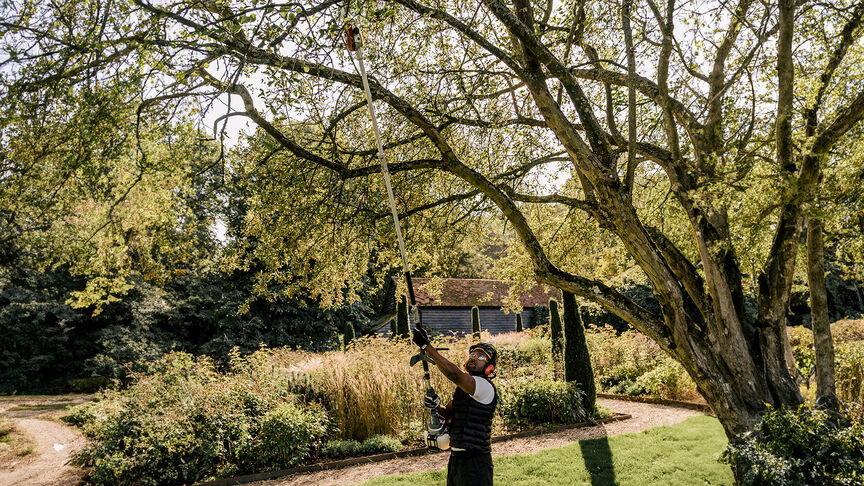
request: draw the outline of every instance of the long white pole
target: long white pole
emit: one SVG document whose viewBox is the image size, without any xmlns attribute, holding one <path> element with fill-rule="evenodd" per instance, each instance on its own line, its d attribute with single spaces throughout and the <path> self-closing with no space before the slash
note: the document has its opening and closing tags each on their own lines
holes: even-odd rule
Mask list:
<svg viewBox="0 0 864 486">
<path fill-rule="evenodd" d="M 367 101 L 367 106 L 375 134 L 379 161 L 381 166 L 397 236 L 399 248 L 405 273 L 409 272 L 408 262 L 400 223 L 390 180 L 390 176 L 384 150 L 378 125 L 372 97 L 363 61 L 363 41 L 361 36 L 356 46 L 356 55 L 358 62 L 365 94 Z"/>
</svg>

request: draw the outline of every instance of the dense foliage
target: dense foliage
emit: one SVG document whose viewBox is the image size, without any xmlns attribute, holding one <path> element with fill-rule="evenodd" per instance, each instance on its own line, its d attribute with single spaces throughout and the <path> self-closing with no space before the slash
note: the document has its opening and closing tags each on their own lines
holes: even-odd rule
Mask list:
<svg viewBox="0 0 864 486">
<path fill-rule="evenodd" d="M 843 411 L 852 416 L 864 419 L 864 359 L 864 320 L 844 320 L 833 323 L 831 327 L 835 348 L 835 360 L 834 364 L 837 396 L 845 406 Z M 802 327 L 790 328 L 790 343 L 792 347 L 796 366 L 805 379 L 804 388 L 809 399 L 815 397 L 815 383 L 812 379 L 815 365 L 813 335 L 812 330 Z"/>
<path fill-rule="evenodd" d="M 206 358 L 196 359 L 184 353 L 172 353 L 152 365 L 146 373 L 136 374 L 133 383 L 124 391 L 104 391 L 95 402 L 77 407 L 66 420 L 81 427 L 92 442 L 73 457 L 74 464 L 89 466 L 88 479 L 95 484 L 188 484 L 206 479 L 292 466 L 309 457 L 328 435 L 329 418 L 322 407 L 303 404 L 287 393 L 284 380 L 272 375 L 266 363 L 234 355 L 227 373 L 217 373 L 212 361 Z"/>
<path fill-rule="evenodd" d="M 699 397 L 695 385 L 679 363 L 668 356 L 651 340 L 639 333 L 631 330 L 618 334 L 610 327 L 592 328 L 587 329 L 586 339 L 599 390 L 608 393 L 628 395 L 648 395 L 666 399 L 693 400 Z"/>
<path fill-rule="evenodd" d="M 403 444 L 397 439 L 391 436 L 381 435 L 372 435 L 361 441 L 351 439 L 347 440 L 337 439 L 327 441 L 321 449 L 321 454 L 326 457 L 336 459 L 355 456 L 366 455 L 397 451 L 403 448 Z"/>
<path fill-rule="evenodd" d="M 370 328 L 372 312 L 368 305 L 359 302 L 336 309 L 321 309 L 310 299 L 278 297 L 267 299 L 256 297 L 252 288 L 254 284 L 250 274 L 213 272 L 202 275 L 190 273 L 176 277 L 159 288 L 138 277 L 130 277 L 130 288 L 123 299 L 102 305 L 101 313 L 93 316 L 93 307 L 74 308 L 67 302 L 72 292 L 86 288 L 86 278 L 71 276 L 65 268 L 41 272 L 26 268 L 13 271 L 4 284 L 0 283 L 0 334 L 6 337 L 0 348 L 0 393 L 19 393 L 75 391 L 91 391 L 115 379 L 124 379 L 130 369 L 134 370 L 172 350 L 208 355 L 221 362 L 226 361 L 230 350 L 236 346 L 244 355 L 255 351 L 261 344 L 313 350 L 324 350 L 339 346 L 339 335 L 348 330 L 348 325 L 364 333 Z"/>
<path fill-rule="evenodd" d="M 522 380 L 509 383 L 500 389 L 500 408 L 498 412 L 505 422 L 513 424 L 572 424 L 586 420 L 590 415 L 582 404 L 584 393 L 577 384 L 553 380 L 544 380 Z"/>
<path fill-rule="evenodd" d="M 733 467 L 739 485 L 744 486 L 852 485 L 864 483 L 864 426 L 860 423 L 852 425 L 838 424 L 837 419 L 824 412 L 801 406 L 798 410 L 770 409 L 753 431 L 734 440 L 723 455 L 723 459 Z"/>
<path fill-rule="evenodd" d="M 753 427 L 767 404 L 794 406 L 803 400 L 783 362 L 782 336 L 805 218 L 820 219 L 852 262 L 862 242 L 860 170 L 864 92 L 860 87 L 864 6 L 853 0 L 782 2 L 545 2 L 485 0 L 354 2 L 344 15 L 341 2 L 180 1 L 50 2 L 7 0 L 2 7 L 0 98 L 0 239 L 21 238 L 27 249 L 45 249 L 47 264 L 66 263 L 88 279 L 72 296 L 76 306 L 101 308 L 126 295 L 135 274 L 159 287 L 188 261 L 197 261 L 194 232 L 209 229 L 213 216 L 241 215 L 226 234 L 237 243 L 222 261 L 230 271 L 253 271 L 257 296 L 309 299 L 325 307 L 356 303 L 371 265 L 380 277 L 397 257 L 363 104 L 362 83 L 348 51 L 338 48 L 343 16 L 363 26 L 371 82 L 399 200 L 397 211 L 411 220 L 405 229 L 412 263 L 440 270 L 461 256 L 457 241 L 483 242 L 492 214 L 500 214 L 515 234 L 502 251 L 501 273 L 521 283 L 537 280 L 565 289 L 617 314 L 682 362 L 731 435 Z M 224 213 L 188 211 L 176 201 L 214 183 L 245 186 Z M 649 309 L 615 289 L 625 281 L 647 280 L 660 307 Z M 243 116 L 259 130 L 232 150 L 223 145 L 228 121 Z M 759 295 L 755 314 L 747 312 L 745 294 Z M 192 128 L 191 119 L 207 125 L 207 133 Z"/>
</svg>

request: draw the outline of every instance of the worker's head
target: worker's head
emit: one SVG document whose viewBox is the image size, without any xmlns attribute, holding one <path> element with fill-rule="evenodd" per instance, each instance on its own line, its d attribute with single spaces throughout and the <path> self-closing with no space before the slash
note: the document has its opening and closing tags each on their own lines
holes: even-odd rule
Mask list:
<svg viewBox="0 0 864 486">
<path fill-rule="evenodd" d="M 468 373 L 472 375 L 483 376 L 490 376 L 494 371 L 497 364 L 497 352 L 495 348 L 492 344 L 483 342 L 472 345 L 469 349 L 469 355 L 464 367 Z"/>
</svg>

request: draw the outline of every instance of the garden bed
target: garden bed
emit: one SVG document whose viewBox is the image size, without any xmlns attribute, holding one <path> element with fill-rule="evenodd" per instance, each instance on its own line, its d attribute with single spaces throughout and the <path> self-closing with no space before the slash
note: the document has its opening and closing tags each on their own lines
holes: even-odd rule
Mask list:
<svg viewBox="0 0 864 486">
<path fill-rule="evenodd" d="M 428 447 L 422 447 L 393 452 L 323 462 L 287 469 L 246 475 L 199 483 L 198 486 L 228 486 L 272 479 L 299 473 L 338 469 L 360 464 L 373 463 L 399 458 L 409 457 L 442 452 Z M 624 414 L 613 414 L 612 417 L 574 424 L 537 428 L 493 437 L 490 442 L 495 443 L 513 439 L 553 433 L 565 430 L 614 422 L 630 419 L 632 415 Z"/>
<path fill-rule="evenodd" d="M 699 411 L 714 416 L 713 411 L 707 403 L 673 400 L 642 396 L 636 396 L 622 395 L 603 393 L 598 393 L 596 397 L 611 399 L 628 401 L 672 406 L 682 408 Z"/>
</svg>

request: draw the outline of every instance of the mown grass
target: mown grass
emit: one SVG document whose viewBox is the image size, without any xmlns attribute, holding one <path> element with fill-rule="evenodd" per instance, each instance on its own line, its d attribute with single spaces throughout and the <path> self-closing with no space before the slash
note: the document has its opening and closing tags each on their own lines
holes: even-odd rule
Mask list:
<svg viewBox="0 0 864 486">
<path fill-rule="evenodd" d="M 643 432 L 582 441 L 561 448 L 547 449 L 533 454 L 505 456 L 494 458 L 496 484 L 521 486 L 558 484 L 565 485 L 646 485 L 687 486 L 708 484 L 715 485 L 734 485 L 734 480 L 729 467 L 717 461 L 728 442 L 718 421 L 710 417 L 699 416 L 690 418 L 680 424 L 670 427 L 657 427 Z M 438 485 L 446 483 L 446 470 L 435 471 L 377 478 L 363 484 L 367 486 L 380 486 L 408 484 Z"/>
</svg>

